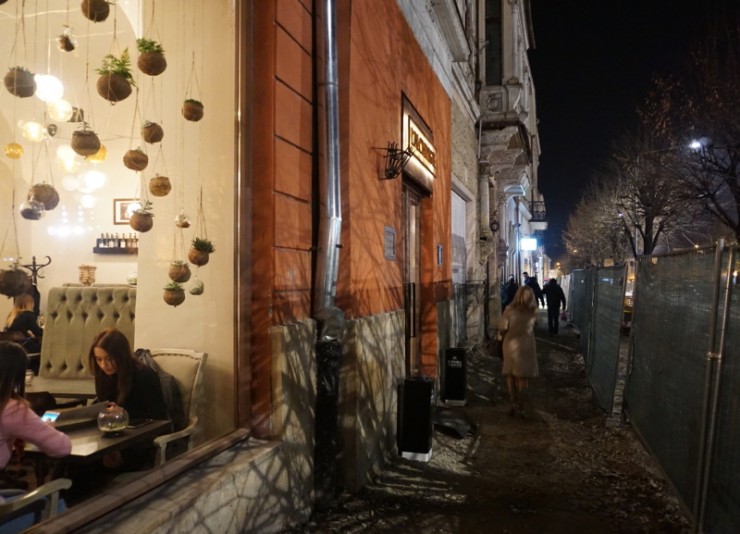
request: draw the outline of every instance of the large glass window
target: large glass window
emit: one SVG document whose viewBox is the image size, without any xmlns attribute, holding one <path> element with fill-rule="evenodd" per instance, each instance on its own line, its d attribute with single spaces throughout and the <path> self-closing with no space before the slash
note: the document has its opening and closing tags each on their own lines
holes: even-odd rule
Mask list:
<svg viewBox="0 0 740 534">
<path fill-rule="evenodd" d="M 485 54 L 485 74 L 486 86 L 502 85 L 502 21 L 501 0 L 486 0 L 485 25 L 485 37 L 486 41 Z"/>
<path fill-rule="evenodd" d="M 100 5 L 100 11 L 84 17 L 79 2 L 8 2 L 0 6 L 0 55 L 9 67 L 20 67 L 36 75 L 36 93 L 24 98 L 12 94 L 23 82 L 12 82 L 9 71 L 0 90 L 0 200 L 1 269 L 18 260 L 23 264 L 50 259 L 37 281 L 43 315 L 49 289 L 67 284 L 128 285 L 136 287 L 135 348 L 185 348 L 208 353 L 203 382 L 203 410 L 196 445 L 222 435 L 235 428 L 235 266 L 236 132 L 235 17 L 233 3 L 227 0 L 203 0 L 175 5 L 151 0 L 133 0 L 114 4 L 86 2 L 82 5 Z M 22 216 L 20 208 L 34 185 L 51 185 L 60 197 L 57 205 L 38 218 Z M 174 262 L 190 263 L 191 278 L 182 284 L 186 300 L 175 307 L 164 302 L 164 287 L 171 283 L 170 268 Z M 198 266 L 187 256 L 194 238 L 209 239 L 215 248 L 206 265 Z M 136 205 L 150 205 L 154 226 L 148 231 L 134 229 L 129 221 Z M 167 68 L 153 75 L 144 73 L 144 58 L 162 49 Z M 102 75 L 112 72 L 128 79 L 128 86 L 111 95 L 113 83 Z M 100 142 L 100 149 L 85 149 L 79 142 L 94 137 Z M 5 318 L 13 301 L 0 298 L 0 316 Z M 146 137 L 154 124 L 161 129 L 161 140 Z M 189 114 L 202 105 L 202 119 Z"/>
</svg>

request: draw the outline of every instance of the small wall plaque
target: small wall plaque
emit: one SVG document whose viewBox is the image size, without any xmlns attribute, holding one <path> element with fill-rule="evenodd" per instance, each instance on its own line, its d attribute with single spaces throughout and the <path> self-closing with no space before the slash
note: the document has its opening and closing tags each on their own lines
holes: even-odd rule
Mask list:
<svg viewBox="0 0 740 534">
<path fill-rule="evenodd" d="M 394 229 L 386 226 L 384 228 L 384 254 L 386 259 L 391 260 L 396 260 L 396 233 Z"/>
</svg>

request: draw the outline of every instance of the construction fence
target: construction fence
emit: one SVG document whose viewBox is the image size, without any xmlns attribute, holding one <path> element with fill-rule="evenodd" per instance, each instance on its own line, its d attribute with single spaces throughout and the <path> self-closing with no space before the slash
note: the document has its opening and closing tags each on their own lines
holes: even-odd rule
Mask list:
<svg viewBox="0 0 740 534">
<path fill-rule="evenodd" d="M 740 532 L 740 300 L 738 247 L 719 246 L 668 255 L 642 257 L 637 261 L 630 328 L 625 328 L 625 287 L 628 274 L 625 266 L 573 271 L 569 276 L 568 304 L 571 323 L 579 329 L 587 376 L 594 392 L 594 400 L 608 415 L 611 422 L 623 418 L 630 421 L 647 448 L 660 464 L 692 514 L 696 532 L 721 533 Z"/>
</svg>

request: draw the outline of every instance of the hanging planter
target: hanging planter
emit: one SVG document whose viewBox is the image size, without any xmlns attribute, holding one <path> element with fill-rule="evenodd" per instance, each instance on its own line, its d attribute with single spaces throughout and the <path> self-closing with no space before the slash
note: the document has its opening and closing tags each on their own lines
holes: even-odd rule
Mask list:
<svg viewBox="0 0 740 534">
<path fill-rule="evenodd" d="M 31 280 L 28 274 L 18 268 L 17 264 L 12 264 L 9 269 L 0 269 L 0 293 L 9 297 L 14 297 L 27 292 L 31 286 Z"/>
<path fill-rule="evenodd" d="M 123 163 L 128 168 L 135 171 L 142 171 L 147 167 L 149 158 L 147 154 L 140 148 L 131 149 L 126 152 L 123 157 Z"/>
<path fill-rule="evenodd" d="M 53 185 L 45 183 L 33 184 L 28 192 L 27 199 L 30 200 L 35 200 L 42 203 L 46 211 L 54 209 L 58 204 L 60 199 L 57 191 Z"/>
<path fill-rule="evenodd" d="M 172 281 L 179 283 L 183 283 L 188 281 L 191 277 L 191 272 L 188 263 L 184 261 L 176 260 L 171 263 L 169 269 L 169 276 Z"/>
<path fill-rule="evenodd" d="M 130 69 L 131 65 L 128 49 L 124 49 L 119 59 L 111 54 L 106 55 L 103 60 L 102 66 L 95 71 L 100 75 L 97 82 L 96 87 L 100 96 L 112 103 L 116 103 L 125 99 L 132 93 L 132 86 L 136 86 Z"/>
<path fill-rule="evenodd" d="M 201 280 L 197 278 L 193 280 L 192 285 L 189 290 L 189 294 L 196 296 L 202 295 L 204 292 L 204 284 Z"/>
<path fill-rule="evenodd" d="M 104 21 L 108 18 L 110 11 L 110 6 L 108 2 L 104 0 L 83 0 L 81 4 L 81 12 L 85 17 L 93 22 L 100 22 Z"/>
<path fill-rule="evenodd" d="M 100 149 L 101 144 L 97 134 L 93 131 L 87 128 L 87 124 L 83 129 L 73 132 L 71 144 L 72 149 L 78 154 L 82 156 L 88 156 L 96 154 Z"/>
<path fill-rule="evenodd" d="M 175 218 L 175 226 L 179 228 L 189 228 L 191 225 L 191 220 L 189 216 L 182 209 L 179 214 Z"/>
<path fill-rule="evenodd" d="M 167 195 L 171 190 L 171 184 L 169 178 L 165 176 L 161 176 L 158 174 L 150 180 L 149 185 L 149 190 L 151 194 L 158 197 L 162 197 Z"/>
<path fill-rule="evenodd" d="M 186 99 L 183 104 L 182 109 L 182 114 L 186 120 L 194 122 L 200 121 L 203 117 L 204 113 L 204 108 L 203 104 L 199 101 L 194 99 Z"/>
<path fill-rule="evenodd" d="M 147 75 L 156 76 L 164 72 L 167 66 L 167 62 L 164 55 L 164 51 L 161 45 L 155 41 L 143 38 L 136 39 L 137 48 L 140 54 L 137 63 L 139 70 Z"/>
<path fill-rule="evenodd" d="M 153 227 L 153 223 L 152 202 L 147 201 L 142 202 L 141 206 L 133 212 L 130 218 L 129 223 L 133 230 L 144 233 L 149 231 Z"/>
<path fill-rule="evenodd" d="M 10 93 L 20 98 L 25 98 L 33 96 L 36 90 L 36 84 L 34 74 L 28 70 L 19 66 L 11 68 L 6 74 L 4 78 L 4 82 L 5 86 Z"/>
<path fill-rule="evenodd" d="M 153 144 L 161 141 L 163 137 L 164 133 L 162 127 L 158 124 L 147 120 L 141 129 L 141 136 L 144 141 L 148 143 Z"/>
<path fill-rule="evenodd" d="M 164 287 L 164 291 L 163 298 L 167 304 L 175 307 L 184 302 L 185 298 L 185 294 L 184 290 L 180 284 L 176 282 L 173 282 Z"/>
<path fill-rule="evenodd" d="M 65 28 L 62 34 L 58 35 L 56 39 L 57 45 L 60 50 L 66 52 L 70 52 L 75 50 L 77 45 L 77 40 L 71 35 L 71 31 L 70 27 L 65 25 Z"/>
<path fill-rule="evenodd" d="M 198 266 L 206 265 L 209 261 L 210 254 L 214 252 L 215 249 L 212 243 L 209 239 L 196 237 L 192 242 L 188 254 L 188 258 L 191 263 Z"/>
</svg>

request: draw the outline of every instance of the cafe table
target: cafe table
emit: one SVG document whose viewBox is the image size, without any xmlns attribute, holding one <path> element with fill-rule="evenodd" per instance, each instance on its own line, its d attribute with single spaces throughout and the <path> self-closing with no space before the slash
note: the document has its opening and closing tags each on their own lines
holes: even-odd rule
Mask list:
<svg viewBox="0 0 740 534">
<path fill-rule="evenodd" d="M 95 420 L 71 428 L 59 429 L 70 437 L 72 447 L 70 455 L 55 459 L 50 458 L 38 449 L 35 445 L 26 444 L 24 454 L 34 460 L 36 470 L 37 484 L 42 484 L 50 469 L 50 461 L 58 462 L 84 464 L 93 462 L 108 454 L 137 445 L 151 443 L 154 438 L 170 431 L 171 425 L 170 420 L 152 420 L 134 428 L 129 427 L 117 434 L 106 434 L 99 429 Z"/>
</svg>

